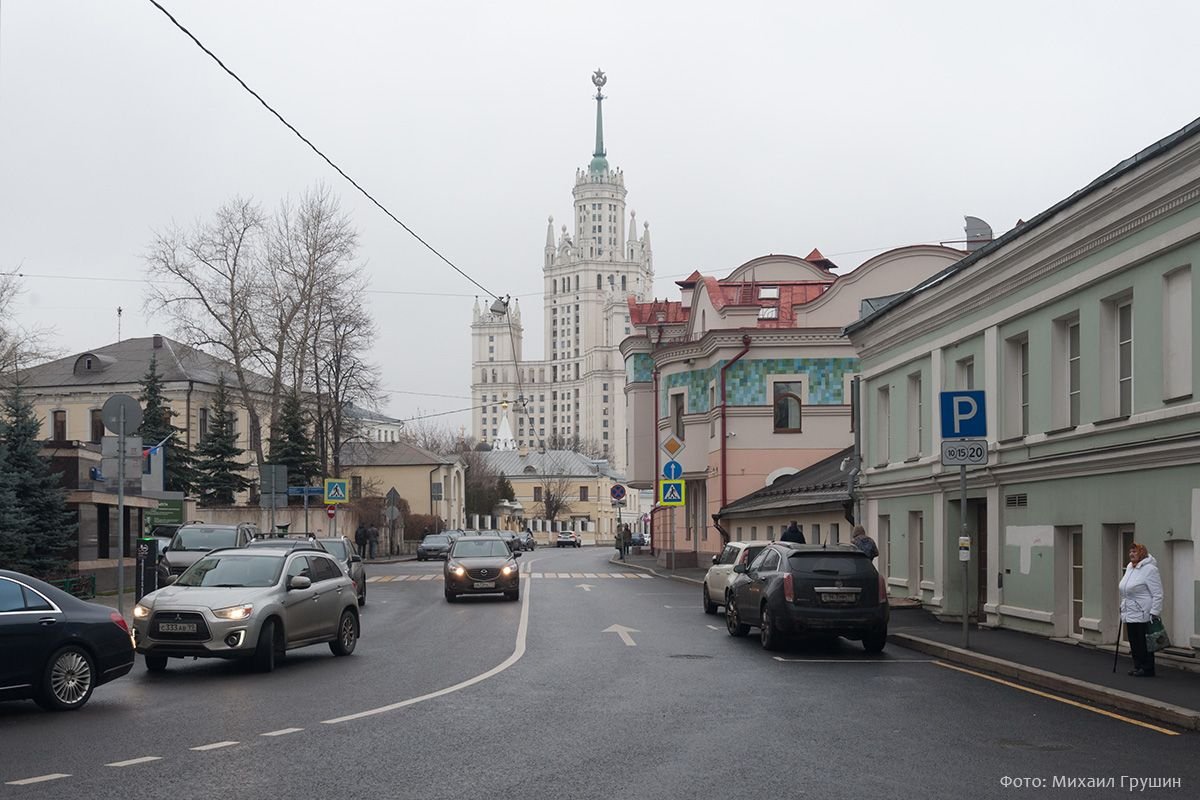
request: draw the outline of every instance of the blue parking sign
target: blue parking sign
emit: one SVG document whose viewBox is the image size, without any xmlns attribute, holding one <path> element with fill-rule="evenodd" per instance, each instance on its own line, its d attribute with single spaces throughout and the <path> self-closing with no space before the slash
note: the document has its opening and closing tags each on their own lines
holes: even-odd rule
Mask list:
<svg viewBox="0 0 1200 800">
<path fill-rule="evenodd" d="M 975 390 L 971 391 L 940 391 L 941 434 L 943 439 L 970 438 L 987 438 L 987 427 L 984 391 Z"/>
</svg>

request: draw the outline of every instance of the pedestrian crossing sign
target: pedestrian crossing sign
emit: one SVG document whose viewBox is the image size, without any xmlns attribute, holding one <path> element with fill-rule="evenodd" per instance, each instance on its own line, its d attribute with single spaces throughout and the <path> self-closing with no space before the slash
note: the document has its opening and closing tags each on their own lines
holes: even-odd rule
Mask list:
<svg viewBox="0 0 1200 800">
<path fill-rule="evenodd" d="M 682 480 L 659 480 L 659 505 L 664 506 L 683 506 L 685 503 L 685 482 Z"/>
<path fill-rule="evenodd" d="M 348 502 L 348 479 L 326 479 L 324 482 L 325 505 L 340 504 L 344 504 Z"/>
</svg>

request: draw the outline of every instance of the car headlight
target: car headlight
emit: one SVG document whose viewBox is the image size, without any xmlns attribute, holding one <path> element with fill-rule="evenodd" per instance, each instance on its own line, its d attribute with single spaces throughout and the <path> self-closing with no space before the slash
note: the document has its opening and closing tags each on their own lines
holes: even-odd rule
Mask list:
<svg viewBox="0 0 1200 800">
<path fill-rule="evenodd" d="M 451 562 L 448 566 L 449 571 L 455 575 L 461 577 L 466 575 L 466 571 L 464 567 L 459 564 Z"/>
<path fill-rule="evenodd" d="M 140 603 L 135 606 L 133 613 L 134 619 L 145 619 L 150 616 L 151 612 L 150 608 Z"/>
<path fill-rule="evenodd" d="M 502 574 L 506 576 L 514 573 L 517 569 L 515 565 L 506 565 L 501 569 Z"/>
<path fill-rule="evenodd" d="M 247 618 L 251 615 L 253 608 L 252 604 L 244 604 L 213 610 L 213 615 L 220 619 L 231 620 L 242 620 Z"/>
</svg>

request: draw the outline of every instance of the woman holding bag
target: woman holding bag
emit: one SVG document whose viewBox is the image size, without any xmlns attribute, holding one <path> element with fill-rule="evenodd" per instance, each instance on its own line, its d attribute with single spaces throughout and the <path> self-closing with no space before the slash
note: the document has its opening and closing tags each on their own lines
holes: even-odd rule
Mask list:
<svg viewBox="0 0 1200 800">
<path fill-rule="evenodd" d="M 1149 555 L 1145 545 L 1132 543 L 1129 552 L 1129 561 L 1119 585 L 1121 618 L 1125 625 L 1135 668 L 1128 674 L 1135 677 L 1153 677 L 1155 673 L 1154 654 L 1147 649 L 1146 636 L 1152 620 L 1157 622 L 1163 606 L 1163 591 L 1161 577 L 1154 557 Z"/>
</svg>

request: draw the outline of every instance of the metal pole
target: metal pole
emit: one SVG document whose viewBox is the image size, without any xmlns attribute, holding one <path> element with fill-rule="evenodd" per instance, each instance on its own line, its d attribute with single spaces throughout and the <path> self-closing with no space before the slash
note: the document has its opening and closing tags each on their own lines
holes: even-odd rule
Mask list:
<svg viewBox="0 0 1200 800">
<path fill-rule="evenodd" d="M 963 604 L 962 615 L 962 632 L 961 637 L 963 649 L 969 649 L 968 600 L 969 560 L 962 560 L 962 600 Z M 967 524 L 966 465 L 960 465 L 960 507 L 961 537 L 969 537 Z"/>
<path fill-rule="evenodd" d="M 270 530 L 271 535 L 275 534 L 275 503 L 276 481 L 276 473 L 273 465 L 268 465 L 268 472 L 271 477 L 271 490 L 269 500 L 269 508 Z"/>
<path fill-rule="evenodd" d="M 118 597 L 118 612 L 124 617 L 124 569 L 125 505 L 124 485 L 125 481 L 126 437 L 125 426 L 126 417 L 124 403 L 119 408 L 118 442 L 118 538 L 117 549 L 118 571 L 117 581 Z"/>
<path fill-rule="evenodd" d="M 304 503 L 305 535 L 310 534 L 309 519 L 309 496 L 306 491 L 303 497 Z M 307 486 L 304 488 L 307 490 Z"/>
</svg>

